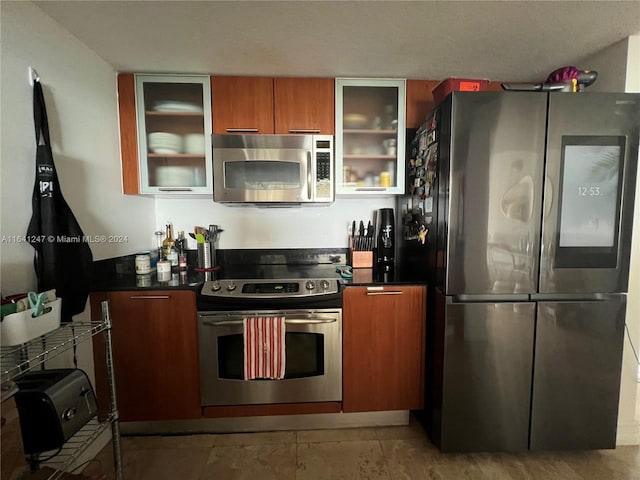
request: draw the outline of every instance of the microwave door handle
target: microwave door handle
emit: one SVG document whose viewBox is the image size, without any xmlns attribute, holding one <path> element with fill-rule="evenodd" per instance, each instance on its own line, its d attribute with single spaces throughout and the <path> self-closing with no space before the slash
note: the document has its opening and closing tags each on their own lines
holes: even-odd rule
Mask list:
<svg viewBox="0 0 640 480">
<path fill-rule="evenodd" d="M 312 153 L 311 151 L 307 151 L 307 184 L 308 200 L 312 200 L 312 174 L 311 170 L 312 164 Z"/>
</svg>

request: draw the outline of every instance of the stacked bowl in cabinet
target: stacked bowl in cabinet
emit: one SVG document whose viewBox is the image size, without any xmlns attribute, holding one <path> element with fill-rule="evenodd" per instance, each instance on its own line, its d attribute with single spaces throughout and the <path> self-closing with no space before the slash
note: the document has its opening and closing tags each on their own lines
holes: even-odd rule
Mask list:
<svg viewBox="0 0 640 480">
<path fill-rule="evenodd" d="M 179 135 L 167 132 L 153 132 L 148 134 L 148 148 L 150 152 L 160 154 L 180 154 L 183 150 L 183 138 Z"/>
<path fill-rule="evenodd" d="M 192 133 L 184 135 L 183 139 L 184 147 L 184 153 L 191 154 L 195 154 L 204 155 L 205 151 L 205 143 L 204 134 Z"/>
<path fill-rule="evenodd" d="M 158 154 L 178 154 L 182 153 L 200 155 L 204 155 L 205 151 L 205 143 L 203 134 L 195 133 L 187 134 L 183 136 L 167 132 L 153 132 L 148 134 L 148 148 L 150 152 Z"/>
</svg>

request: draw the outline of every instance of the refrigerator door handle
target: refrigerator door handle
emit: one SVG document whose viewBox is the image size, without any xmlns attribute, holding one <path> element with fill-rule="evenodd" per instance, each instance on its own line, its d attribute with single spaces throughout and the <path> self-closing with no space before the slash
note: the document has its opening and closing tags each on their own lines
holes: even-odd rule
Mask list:
<svg viewBox="0 0 640 480">
<path fill-rule="evenodd" d="M 549 302 L 576 301 L 617 301 L 626 303 L 627 293 L 570 293 L 566 294 L 552 293 L 546 293 L 542 294 L 531 294 L 531 301 Z"/>
<path fill-rule="evenodd" d="M 530 301 L 530 295 L 526 294 L 513 294 L 507 295 L 503 294 L 497 295 L 491 294 L 479 295 L 470 295 L 464 294 L 462 295 L 447 296 L 445 301 L 449 304 L 462 303 L 505 303 L 528 302 Z"/>
</svg>

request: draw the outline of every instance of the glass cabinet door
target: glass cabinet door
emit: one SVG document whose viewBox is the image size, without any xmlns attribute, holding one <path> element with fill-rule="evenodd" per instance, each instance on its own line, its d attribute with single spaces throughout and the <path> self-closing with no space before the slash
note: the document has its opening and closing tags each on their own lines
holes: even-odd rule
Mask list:
<svg viewBox="0 0 640 480">
<path fill-rule="evenodd" d="M 141 192 L 155 194 L 165 193 L 196 194 L 212 193 L 211 152 L 211 109 L 210 80 L 208 76 L 136 75 L 136 105 L 137 113 Z"/>
<path fill-rule="evenodd" d="M 404 194 L 405 109 L 406 96 L 405 92 L 406 80 L 351 79 L 336 79 L 336 194 L 368 195 L 375 194 Z"/>
</svg>

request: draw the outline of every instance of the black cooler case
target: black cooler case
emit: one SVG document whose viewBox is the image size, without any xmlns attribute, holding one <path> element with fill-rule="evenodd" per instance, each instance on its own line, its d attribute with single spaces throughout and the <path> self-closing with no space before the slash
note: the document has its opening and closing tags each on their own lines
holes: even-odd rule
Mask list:
<svg viewBox="0 0 640 480">
<path fill-rule="evenodd" d="M 52 369 L 27 373 L 16 380 L 19 390 L 14 396 L 19 415 L 25 454 L 33 454 L 58 449 L 97 413 L 97 403 L 93 388 L 85 372 L 79 369 Z"/>
</svg>

